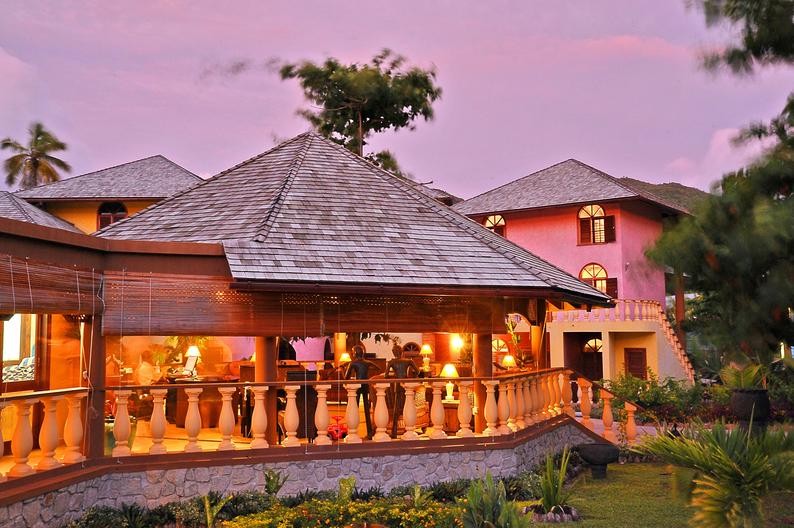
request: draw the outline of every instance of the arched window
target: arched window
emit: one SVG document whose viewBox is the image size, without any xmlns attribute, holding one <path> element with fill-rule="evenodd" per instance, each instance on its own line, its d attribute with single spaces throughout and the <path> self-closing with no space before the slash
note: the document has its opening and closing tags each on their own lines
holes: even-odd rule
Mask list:
<svg viewBox="0 0 794 528">
<path fill-rule="evenodd" d="M 505 236 L 506 221 L 502 215 L 491 215 L 486 218 L 484 222 L 484 226 L 500 236 Z"/>
<path fill-rule="evenodd" d="M 492 340 L 492 353 L 508 353 L 509 349 L 507 343 L 501 339 L 497 338 Z"/>
<path fill-rule="evenodd" d="M 413 342 L 407 342 L 403 347 L 403 353 L 405 357 L 419 357 L 421 348 L 417 343 Z"/>
<path fill-rule="evenodd" d="M 579 279 L 588 284 L 614 298 L 618 297 L 617 284 L 617 278 L 609 278 L 606 270 L 600 265 L 596 263 L 590 263 L 583 267 L 579 274 Z"/>
<path fill-rule="evenodd" d="M 584 353 L 602 353 L 603 344 L 601 338 L 594 338 L 589 340 L 585 344 L 583 348 Z"/>
<path fill-rule="evenodd" d="M 98 229 L 100 229 L 127 217 L 127 208 L 120 202 L 103 202 L 98 209 L 98 222 L 97 220 Z"/>
<path fill-rule="evenodd" d="M 594 204 L 583 206 L 578 212 L 579 230 L 579 244 L 600 244 L 616 241 L 615 230 L 615 220 L 614 216 L 606 216 L 602 206 Z"/>
</svg>

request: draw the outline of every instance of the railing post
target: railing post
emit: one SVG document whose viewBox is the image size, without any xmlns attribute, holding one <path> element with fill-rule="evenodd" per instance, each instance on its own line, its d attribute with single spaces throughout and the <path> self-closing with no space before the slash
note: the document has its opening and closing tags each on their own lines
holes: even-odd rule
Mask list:
<svg viewBox="0 0 794 528">
<path fill-rule="evenodd" d="M 185 431 L 188 436 L 188 440 L 184 450 L 186 452 L 198 452 L 202 451 L 202 447 L 198 443 L 197 439 L 201 428 L 201 418 L 199 410 L 199 397 L 203 389 L 201 388 L 186 388 L 184 390 L 188 400 L 188 407 L 185 418 Z"/>
<path fill-rule="evenodd" d="M 60 461 L 66 464 L 80 463 L 86 459 L 81 450 L 84 432 L 81 416 L 81 401 L 87 395 L 84 393 L 80 393 L 67 396 L 66 399 L 68 407 L 68 412 L 66 421 L 64 427 L 64 442 L 66 446 L 66 451 Z"/>
<path fill-rule="evenodd" d="M 481 432 L 485 436 L 495 436 L 500 434 L 497 427 L 498 413 L 498 408 L 495 396 L 495 388 L 500 382 L 493 380 L 482 381 L 486 388 L 486 399 L 483 411 L 486 423 L 486 428 Z"/>
<path fill-rule="evenodd" d="M 131 394 L 131 390 L 118 390 L 116 393 L 115 403 L 116 409 L 114 421 L 113 434 L 115 441 L 115 446 L 110 454 L 114 457 L 127 456 L 131 455 L 131 448 L 129 444 L 129 440 L 131 429 L 130 417 L 128 410 L 128 401 Z"/>
<path fill-rule="evenodd" d="M 519 378 L 516 383 L 515 388 L 515 401 L 516 405 L 515 420 L 515 424 L 519 430 L 527 427 L 524 417 L 525 411 L 524 396 L 525 378 Z"/>
<path fill-rule="evenodd" d="M 164 410 L 163 403 L 169 389 L 152 389 L 150 392 L 152 396 L 153 409 L 150 421 L 150 426 L 153 443 L 149 450 L 149 454 L 163 454 L 167 453 L 167 449 L 163 443 L 165 433 L 167 425 Z"/>
<path fill-rule="evenodd" d="M 387 433 L 389 418 L 388 407 L 386 401 L 386 391 L 391 383 L 375 383 L 376 395 L 376 402 L 374 410 L 374 422 L 376 431 L 371 440 L 377 442 L 386 442 L 391 440 L 391 436 Z M 398 388 L 397 383 L 395 383 L 394 396 L 396 399 Z M 397 412 L 392 420 L 397 420 Z"/>
<path fill-rule="evenodd" d="M 592 408 L 589 390 L 592 384 L 590 381 L 580 376 L 577 380 L 579 388 L 579 400 L 582 417 L 582 424 L 592 431 L 593 429 L 593 425 L 590 416 L 591 410 Z"/>
<path fill-rule="evenodd" d="M 315 414 L 315 424 L 317 431 L 317 435 L 314 441 L 315 445 L 331 445 L 332 441 L 328 434 L 328 427 L 330 423 L 330 417 L 327 402 L 327 392 L 331 387 L 331 385 L 317 385 L 315 388 L 317 392 L 317 404 Z"/>
<path fill-rule="evenodd" d="M 433 426 L 428 435 L 430 439 L 439 439 L 448 438 L 444 430 L 444 423 L 445 413 L 442 400 L 442 394 L 446 386 L 446 382 L 432 382 L 432 388 L 433 400 L 431 405 L 430 416 Z"/>
<path fill-rule="evenodd" d="M 469 397 L 470 389 L 473 383 L 472 381 L 462 381 L 458 383 L 459 391 L 459 403 L 457 413 L 459 424 L 459 429 L 456 433 L 456 437 L 473 437 L 474 435 L 471 429 L 472 410 Z"/>
<path fill-rule="evenodd" d="M 528 376 L 525 380 L 522 391 L 522 395 L 524 403 L 524 422 L 527 427 L 534 423 L 533 414 L 533 403 L 531 393 L 531 376 Z"/>
<path fill-rule="evenodd" d="M 552 393 L 554 400 L 554 409 L 555 415 L 559 415 L 563 413 L 563 408 L 561 404 L 561 396 L 560 377 L 560 373 L 557 372 L 552 374 L 550 378 L 551 382 L 552 389 Z"/>
<path fill-rule="evenodd" d="M 287 400 L 285 412 L 284 423 L 285 431 L 286 435 L 281 444 L 283 447 L 292 447 L 299 446 L 300 442 L 297 437 L 297 431 L 299 426 L 300 420 L 299 414 L 296 401 L 296 393 L 301 387 L 297 385 L 288 385 L 284 387 L 286 394 Z"/>
<path fill-rule="evenodd" d="M 545 379 L 546 399 L 547 413 L 550 418 L 557 415 L 554 399 L 553 376 L 550 374 L 546 374 Z"/>
<path fill-rule="evenodd" d="M 348 401 L 346 411 L 346 421 L 348 429 L 347 435 L 344 440 L 344 442 L 349 444 L 358 443 L 362 443 L 362 439 L 358 434 L 359 417 L 358 404 L 356 398 L 357 391 L 361 386 L 361 384 L 347 384 L 346 387 Z M 369 412 L 369 410 L 365 408 L 365 412 Z"/>
<path fill-rule="evenodd" d="M 405 426 L 405 430 L 402 436 L 402 440 L 415 440 L 419 439 L 419 435 L 415 432 L 417 415 L 416 412 L 415 389 L 421 384 L 417 382 L 404 382 L 403 386 L 405 390 L 405 401 L 403 411 L 403 418 Z"/>
<path fill-rule="evenodd" d="M 5 402 L 0 402 L 0 458 L 2 458 L 4 451 L 4 441 L 2 433 L 2 410 L 5 408 L 6 404 Z M 7 479 L 3 473 L 0 473 L 0 482 L 6 481 Z"/>
<path fill-rule="evenodd" d="M 497 411 L 499 423 L 498 428 L 499 434 L 505 435 L 512 432 L 508 425 L 507 426 L 510 413 L 510 408 L 507 393 L 507 383 L 500 383 L 499 388 L 499 394 L 497 402 Z"/>
<path fill-rule="evenodd" d="M 222 439 L 218 447 L 218 451 L 227 450 L 234 450 L 236 447 L 232 439 L 236 422 L 232 405 L 232 400 L 233 394 L 237 391 L 236 387 L 219 387 L 218 390 L 221 394 L 222 404 L 218 422 L 218 428 L 221 435 Z"/>
<path fill-rule="evenodd" d="M 251 431 L 253 438 L 250 446 L 252 449 L 267 448 L 270 446 L 266 440 L 267 422 L 267 416 L 265 396 L 268 389 L 266 386 L 258 386 L 250 388 L 254 395 L 254 406 L 251 419 Z"/>
<path fill-rule="evenodd" d="M 626 435 L 626 439 L 629 443 L 633 443 L 636 438 L 637 434 L 636 424 L 635 419 L 635 414 L 637 407 L 629 402 L 625 402 L 624 406 L 626 411 L 626 422 L 625 427 Z"/>
<path fill-rule="evenodd" d="M 16 409 L 16 423 L 11 443 L 11 447 L 14 463 L 7 475 L 10 477 L 19 477 L 31 474 L 35 471 L 28 463 L 29 456 L 33 446 L 33 438 L 30 419 L 31 407 L 38 400 L 34 399 L 28 399 L 26 400 L 17 400 L 12 403 Z"/>
<path fill-rule="evenodd" d="M 515 390 L 516 385 L 514 381 L 511 381 L 506 384 L 506 388 L 508 405 L 508 414 L 507 425 L 511 432 L 515 432 L 518 430 L 517 421 L 517 413 L 516 415 L 517 406 Z"/>
<path fill-rule="evenodd" d="M 561 374 L 562 390 L 563 412 L 571 417 L 575 417 L 572 405 L 572 391 L 570 381 L 570 371 L 565 370 Z"/>
<path fill-rule="evenodd" d="M 536 373 L 531 379 L 531 389 L 530 391 L 532 403 L 531 414 L 533 424 L 540 423 L 543 419 L 541 410 L 542 408 L 542 396 L 540 390 L 540 378 Z"/>
<path fill-rule="evenodd" d="M 600 389 L 599 393 L 601 400 L 603 403 L 603 409 L 602 420 L 604 427 L 604 431 L 603 435 L 605 439 L 611 442 L 616 442 L 616 436 L 613 430 L 613 424 L 612 403 L 613 395 L 604 389 Z"/>
<path fill-rule="evenodd" d="M 39 444 L 41 451 L 42 457 L 35 468 L 40 471 L 59 467 L 63 464 L 54 458 L 55 450 L 58 444 L 58 432 L 56 411 L 57 403 L 63 399 L 63 396 L 44 397 L 42 401 L 44 408 L 44 417 L 39 436 Z"/>
</svg>

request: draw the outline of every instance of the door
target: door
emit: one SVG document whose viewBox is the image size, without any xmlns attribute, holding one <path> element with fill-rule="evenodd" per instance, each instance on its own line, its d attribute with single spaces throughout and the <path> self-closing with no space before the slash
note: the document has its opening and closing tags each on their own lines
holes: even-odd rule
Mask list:
<svg viewBox="0 0 794 528">
<path fill-rule="evenodd" d="M 625 368 L 626 374 L 630 374 L 635 377 L 642 379 L 647 379 L 647 356 L 645 348 L 625 348 Z"/>
</svg>

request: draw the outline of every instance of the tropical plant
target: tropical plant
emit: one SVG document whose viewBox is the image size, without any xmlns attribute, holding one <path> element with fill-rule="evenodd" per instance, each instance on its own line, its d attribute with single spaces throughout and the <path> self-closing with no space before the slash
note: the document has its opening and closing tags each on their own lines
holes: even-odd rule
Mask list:
<svg viewBox="0 0 794 528">
<path fill-rule="evenodd" d="M 554 460 L 551 454 L 546 455 L 545 469 L 541 476 L 540 488 L 541 496 L 541 505 L 546 513 L 562 509 L 570 495 L 570 493 L 564 491 L 565 480 L 567 472 L 567 468 L 570 458 L 570 449 L 566 446 L 563 450 L 560 462 L 559 469 L 555 468 Z"/>
<path fill-rule="evenodd" d="M 279 492 L 287 481 L 288 480 L 288 476 L 282 474 L 280 471 L 269 469 L 264 472 L 265 490 L 266 494 L 271 497 L 275 497 Z"/>
<path fill-rule="evenodd" d="M 356 478 L 353 476 L 348 476 L 350 477 L 340 478 L 338 482 L 338 488 L 337 497 L 340 502 L 349 502 L 352 500 L 353 494 L 356 488 Z"/>
<path fill-rule="evenodd" d="M 29 129 L 29 138 L 26 146 L 8 136 L 0 142 L 0 150 L 11 150 L 14 154 L 5 160 L 4 166 L 7 174 L 6 184 L 10 186 L 15 185 L 19 180 L 19 187 L 24 190 L 41 184 L 54 182 L 60 179 L 59 169 L 66 172 L 71 172 L 71 165 L 50 153 L 66 150 L 68 146 L 61 141 L 40 122 L 34 122 Z"/>
<path fill-rule="evenodd" d="M 523 515 L 518 506 L 513 501 L 508 501 L 504 484 L 500 482 L 495 482 L 489 471 L 484 479 L 473 481 L 467 494 L 467 498 L 462 517 L 464 528 L 524 528 L 529 526 L 529 518 Z"/>
<path fill-rule="evenodd" d="M 637 451 L 653 455 L 671 464 L 696 470 L 692 495 L 692 504 L 696 511 L 692 520 L 693 525 L 705 528 L 749 528 L 763 525 L 762 499 L 771 492 L 781 490 L 794 491 L 794 437 L 783 431 L 769 431 L 757 435 L 738 429 L 728 430 L 723 424 L 717 423 L 710 430 L 696 424 L 679 438 L 662 435 L 646 438 Z"/>
<path fill-rule="evenodd" d="M 211 492 L 201 498 L 206 521 L 206 528 L 215 528 L 217 519 L 219 514 L 226 504 L 233 499 L 232 495 L 224 497 L 217 493 Z"/>
<path fill-rule="evenodd" d="M 720 377 L 727 388 L 732 389 L 744 389 L 761 388 L 764 378 L 764 372 L 761 365 L 751 363 L 744 366 L 737 366 L 729 365 L 723 368 L 720 372 Z"/>
</svg>

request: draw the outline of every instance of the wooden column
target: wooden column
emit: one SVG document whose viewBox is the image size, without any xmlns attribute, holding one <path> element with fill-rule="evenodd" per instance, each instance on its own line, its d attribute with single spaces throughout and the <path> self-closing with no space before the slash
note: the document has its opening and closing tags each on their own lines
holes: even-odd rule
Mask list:
<svg viewBox="0 0 794 528">
<path fill-rule="evenodd" d="M 492 353 L 491 334 L 475 334 L 473 337 L 473 375 L 476 377 L 491 377 L 493 374 Z M 475 404 L 477 408 L 477 413 L 475 417 L 475 432 L 483 432 L 487 426 L 485 417 L 486 387 L 481 383 L 475 383 L 473 388 L 475 396 Z"/>
<path fill-rule="evenodd" d="M 270 382 L 277 381 L 278 338 L 274 336 L 267 336 L 265 337 L 255 337 L 255 344 L 256 357 L 255 368 L 255 382 Z M 278 442 L 277 431 L 277 391 L 275 387 L 271 387 L 265 394 L 265 407 L 267 418 L 266 441 L 271 445 L 276 445 Z"/>
<path fill-rule="evenodd" d="M 101 334 L 102 317 L 97 315 L 88 319 L 84 326 L 86 358 L 90 385 L 94 389 L 88 393 L 86 404 L 90 410 L 87 414 L 87 423 L 83 424 L 85 433 L 82 439 L 86 444 L 82 452 L 89 459 L 95 459 L 104 457 L 105 432 L 104 427 L 105 401 L 107 397 L 105 379 L 106 375 L 105 366 L 105 339 Z M 75 462 L 76 460 L 71 459 L 67 462 Z"/>
</svg>

